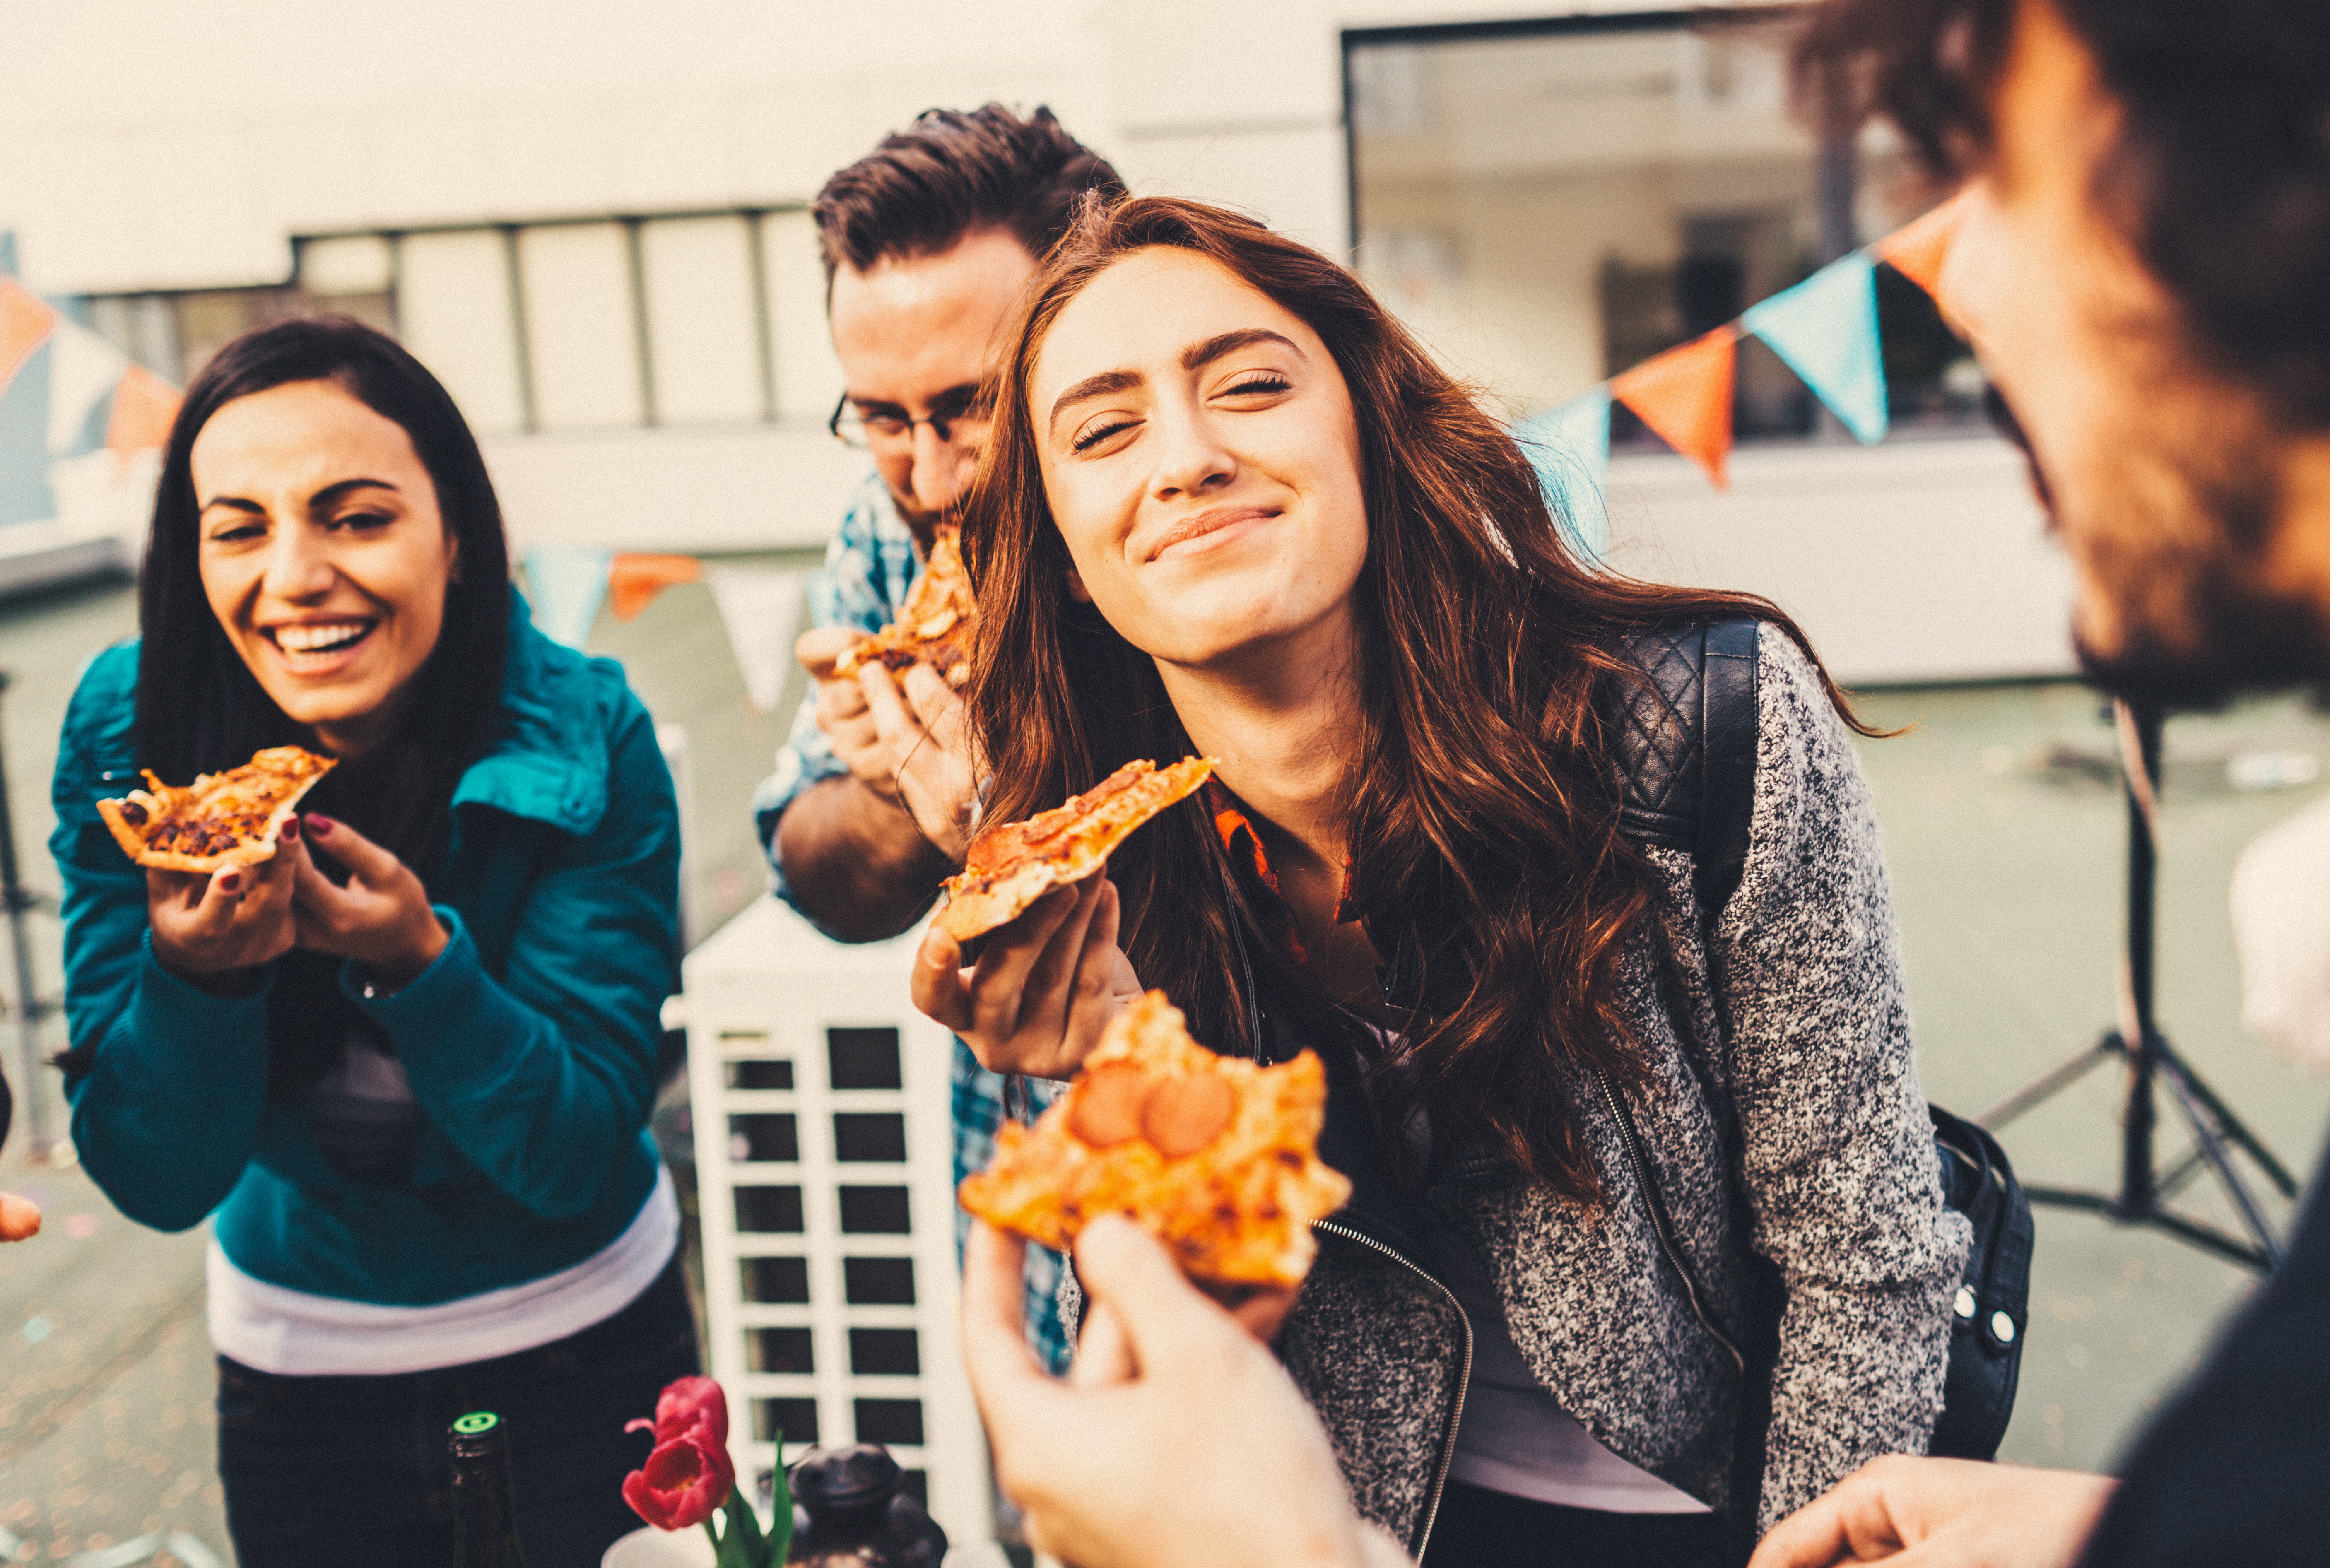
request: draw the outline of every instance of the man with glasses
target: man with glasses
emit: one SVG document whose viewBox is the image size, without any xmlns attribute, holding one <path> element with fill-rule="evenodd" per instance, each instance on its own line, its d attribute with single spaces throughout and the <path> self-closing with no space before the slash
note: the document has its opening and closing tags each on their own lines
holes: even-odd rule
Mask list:
<svg viewBox="0 0 2330 1568">
<path fill-rule="evenodd" d="M 846 385 L 829 426 L 839 439 L 867 453 L 874 468 L 851 497 L 822 568 L 808 584 L 811 623 L 795 651 L 817 683 L 753 808 L 777 893 L 831 936 L 845 941 L 879 940 L 905 930 L 931 903 L 964 849 L 974 784 L 962 751 L 960 700 L 931 669 L 916 665 L 898 679 L 877 663 L 841 677 L 833 662 L 862 636 L 891 623 L 975 462 L 986 422 L 981 384 L 990 338 L 1086 192 L 1120 196 L 1124 187 L 1111 165 L 1073 139 L 1045 108 L 1022 116 L 992 102 L 970 113 L 933 109 L 827 181 L 813 207 L 829 281 L 829 326 Z M 956 1176 L 985 1167 L 1002 1111 L 1002 1083 L 956 1042 L 954 1072 Z M 1064 1363 L 1067 1348 L 1050 1300 L 1057 1259 L 1037 1253 L 1026 1274 L 1031 1330 L 1049 1362 Z"/>
</svg>

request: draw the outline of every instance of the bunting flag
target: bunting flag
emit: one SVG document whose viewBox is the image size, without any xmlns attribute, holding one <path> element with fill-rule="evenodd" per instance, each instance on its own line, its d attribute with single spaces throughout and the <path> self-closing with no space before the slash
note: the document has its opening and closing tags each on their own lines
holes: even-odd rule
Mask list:
<svg viewBox="0 0 2330 1568">
<path fill-rule="evenodd" d="M 47 438 L 47 450 L 52 457 L 66 457 L 79 451 L 96 406 L 116 389 L 130 364 L 128 357 L 101 336 L 69 318 L 59 320 L 52 342 Z"/>
<path fill-rule="evenodd" d="M 130 363 L 117 383 L 106 439 L 106 447 L 118 453 L 166 447 L 183 397 L 176 389 L 142 366 Z"/>
<path fill-rule="evenodd" d="M 1769 345 L 1861 441 L 1872 444 L 1883 439 L 1889 429 L 1887 390 L 1879 331 L 1873 262 L 1866 251 L 1855 251 L 1814 274 L 1811 278 L 1750 307 L 1740 318 L 1740 326 Z"/>
<path fill-rule="evenodd" d="M 1967 195 L 1963 192 L 1876 242 L 1870 249 L 1940 302 L 1938 281 L 1945 260 L 1966 214 Z"/>
<path fill-rule="evenodd" d="M 743 675 L 748 702 L 756 712 L 767 713 L 775 708 L 792 662 L 794 633 L 802 598 L 802 577 L 799 572 L 748 568 L 715 568 L 705 574 L 728 632 L 738 668 Z"/>
<path fill-rule="evenodd" d="M 526 552 L 524 564 L 536 627 L 554 641 L 579 651 L 585 646 L 608 589 L 612 552 L 597 548 L 541 547 Z"/>
<path fill-rule="evenodd" d="M 32 354 L 47 340 L 60 318 L 57 311 L 12 276 L 0 276 L 0 396 L 4 396 L 16 374 Z"/>
<path fill-rule="evenodd" d="M 700 561 L 689 555 L 620 553 L 612 557 L 608 578 L 611 609 L 619 620 L 634 619 L 665 588 L 699 581 L 703 575 Z"/>
<path fill-rule="evenodd" d="M 1568 539 L 1588 565 L 1600 562 L 1608 553 L 1608 526 L 1605 491 L 1609 431 L 1610 391 L 1598 386 L 1586 395 L 1520 423 L 1513 431 L 1532 460 L 1547 501 Z"/>
<path fill-rule="evenodd" d="M 1629 408 L 1673 449 L 1699 465 L 1718 488 L 1728 488 L 1727 460 L 1733 437 L 1733 373 L 1737 326 L 1727 325 L 1657 355 L 1612 379 L 1608 384 L 1610 396 Z"/>
</svg>

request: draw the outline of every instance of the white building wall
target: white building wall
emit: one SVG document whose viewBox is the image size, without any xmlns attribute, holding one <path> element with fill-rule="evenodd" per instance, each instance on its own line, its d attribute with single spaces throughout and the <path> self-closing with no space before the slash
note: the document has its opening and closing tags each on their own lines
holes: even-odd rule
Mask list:
<svg viewBox="0 0 2330 1568">
<path fill-rule="evenodd" d="M 1047 103 L 1141 188 L 1232 203 L 1337 252 L 1350 235 L 1340 36 L 1347 29 L 1645 9 L 1614 0 L 1188 0 L 1132 6 L 1089 0 L 901 0 L 873 9 L 794 0 L 405 1 L 389 7 L 256 0 L 166 8 L 145 0 L 0 1 L 0 228 L 14 228 L 28 280 L 56 294 L 282 283 L 294 234 L 793 203 L 929 104 Z M 1747 479 L 1766 459 L 1744 452 L 1732 494 L 1643 481 L 1621 562 L 1760 588 L 1799 614 L 1852 679 L 2063 671 L 2066 583 L 1997 448 L 1955 442 L 1993 472 L 1979 525 L 1966 526 L 1928 486 L 1937 443 L 1900 442 L 1871 452 L 1815 447 L 1770 460 L 1796 477 L 1776 488 Z M 610 318 L 579 347 L 595 391 L 577 401 L 539 387 L 541 435 L 488 434 L 488 447 L 517 540 L 703 551 L 820 543 L 861 467 L 817 429 L 838 392 L 805 216 L 764 219 L 778 423 L 608 430 L 638 408 L 637 346 L 608 299 L 610 230 L 526 236 L 549 285 L 526 299 L 528 316 Z M 1511 208 L 1475 283 L 1428 324 L 1449 362 L 1520 407 L 1558 401 L 1600 376 L 1602 350 L 1586 288 L 1595 265 L 1521 184 L 1406 193 L 1416 225 L 1450 203 Z M 512 326 L 507 298 L 420 303 L 428 288 L 467 288 L 446 248 L 495 242 L 472 234 L 406 241 L 401 281 L 415 351 L 444 373 L 483 431 L 516 431 L 521 392 L 488 350 Z M 710 418 L 745 394 L 745 365 L 705 337 L 679 333 L 650 368 L 683 417 Z M 1633 199 L 1621 184 L 1589 199 L 1622 205 Z"/>
</svg>

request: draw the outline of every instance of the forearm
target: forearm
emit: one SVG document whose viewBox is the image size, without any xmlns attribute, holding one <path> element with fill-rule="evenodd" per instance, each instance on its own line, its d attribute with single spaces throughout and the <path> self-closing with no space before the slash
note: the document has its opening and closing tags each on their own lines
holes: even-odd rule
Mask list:
<svg viewBox="0 0 2330 1568">
<path fill-rule="evenodd" d="M 902 807 L 877 795 L 853 778 L 840 776 L 810 788 L 786 808 L 778 826 L 775 849 L 795 902 L 825 929 L 846 941 L 869 941 L 904 931 L 935 898 L 939 882 L 954 868 L 925 838 Z"/>
</svg>

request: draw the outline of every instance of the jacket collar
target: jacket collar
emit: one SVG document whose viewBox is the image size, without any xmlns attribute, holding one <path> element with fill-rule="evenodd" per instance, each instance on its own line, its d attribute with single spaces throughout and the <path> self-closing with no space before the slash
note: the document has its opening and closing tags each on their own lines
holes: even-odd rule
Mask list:
<svg viewBox="0 0 2330 1568">
<path fill-rule="evenodd" d="M 592 660 L 551 640 L 534 626 L 526 600 L 513 587 L 500 708 L 484 755 L 465 771 L 453 794 L 454 808 L 478 804 L 581 836 L 593 829 L 605 811 L 608 796 L 607 755 L 600 704 L 590 690 Z"/>
</svg>

